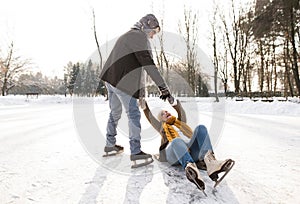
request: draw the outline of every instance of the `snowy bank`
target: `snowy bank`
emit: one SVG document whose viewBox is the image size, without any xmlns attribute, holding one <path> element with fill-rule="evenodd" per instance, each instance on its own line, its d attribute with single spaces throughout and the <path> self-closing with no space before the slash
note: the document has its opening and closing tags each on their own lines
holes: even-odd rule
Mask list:
<svg viewBox="0 0 300 204">
<path fill-rule="evenodd" d="M 276 115 L 300 116 L 300 98 L 290 98 L 286 101 L 281 101 L 280 98 L 274 98 L 274 102 L 262 102 L 261 100 L 253 101 L 248 98 L 244 98 L 243 101 L 237 101 L 234 99 L 230 99 L 220 98 L 220 102 L 215 102 L 215 98 L 193 98 L 179 97 L 178 99 L 183 103 L 192 101 L 194 104 L 198 104 L 197 110 L 202 112 L 225 112 L 228 114 L 253 114 Z M 74 97 L 58 95 L 51 96 L 47 95 L 42 95 L 37 98 L 35 96 L 31 96 L 27 97 L 23 95 L 11 95 L 7 96 L 0 96 L 0 107 L 4 108 L 6 106 L 18 105 L 43 104 L 47 105 L 52 104 L 72 104 L 76 99 L 76 102 L 80 101 L 83 103 L 86 101 L 92 102 L 95 104 L 100 104 L 107 103 L 106 98 L 102 96 L 98 97 Z M 149 98 L 147 99 L 150 103 L 153 101 L 155 107 L 165 107 L 169 106 L 164 102 L 157 99 L 159 98 Z"/>
</svg>

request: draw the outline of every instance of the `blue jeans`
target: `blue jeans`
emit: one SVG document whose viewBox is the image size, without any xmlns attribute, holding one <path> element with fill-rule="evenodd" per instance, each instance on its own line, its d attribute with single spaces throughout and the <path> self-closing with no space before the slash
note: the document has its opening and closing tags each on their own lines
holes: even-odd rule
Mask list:
<svg viewBox="0 0 300 204">
<path fill-rule="evenodd" d="M 110 111 L 107 127 L 106 142 L 106 146 L 114 146 L 116 143 L 117 128 L 118 122 L 121 117 L 122 111 L 122 104 L 125 109 L 128 118 L 129 134 L 129 138 L 130 148 L 131 154 L 136 154 L 140 152 L 141 144 L 140 146 L 141 134 L 140 136 L 141 131 L 141 127 L 140 120 L 141 116 L 137 100 L 131 96 L 125 93 L 114 87 L 108 83 L 106 83 L 108 94 L 109 103 Z"/>
<path fill-rule="evenodd" d="M 213 150 L 210 139 L 208 134 L 207 129 L 204 125 L 200 125 L 195 128 L 195 129 L 192 137 L 189 143 L 185 143 L 181 138 L 176 138 L 170 143 L 166 149 L 166 157 L 168 162 L 173 165 L 180 164 L 181 164 L 184 169 L 189 161 L 193 163 L 204 159 L 204 157 L 208 150 Z"/>
</svg>

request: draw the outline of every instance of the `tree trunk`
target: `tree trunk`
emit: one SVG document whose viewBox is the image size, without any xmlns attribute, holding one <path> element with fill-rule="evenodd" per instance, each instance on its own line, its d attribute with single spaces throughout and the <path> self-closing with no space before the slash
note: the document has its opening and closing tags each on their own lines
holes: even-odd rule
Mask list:
<svg viewBox="0 0 300 204">
<path fill-rule="evenodd" d="M 264 80 L 264 60 L 263 47 L 262 42 L 263 41 L 259 40 L 259 47 L 261 59 L 261 66 L 259 70 L 260 70 L 259 73 L 259 82 L 260 92 L 263 92 Z"/>
<path fill-rule="evenodd" d="M 285 69 L 286 85 L 285 85 L 287 90 L 288 88 L 290 91 L 290 95 L 293 97 L 294 96 L 292 83 L 290 77 L 290 69 L 288 60 L 290 55 L 289 50 L 289 41 L 290 40 L 286 39 L 285 48 L 286 49 L 284 59 Z"/>
<path fill-rule="evenodd" d="M 300 82 L 298 66 L 298 55 L 296 46 L 295 37 L 295 29 L 294 16 L 293 9 L 292 7 L 290 11 L 291 29 L 291 40 L 293 52 L 293 72 L 296 85 L 298 92 L 298 96 L 300 96 Z"/>
</svg>

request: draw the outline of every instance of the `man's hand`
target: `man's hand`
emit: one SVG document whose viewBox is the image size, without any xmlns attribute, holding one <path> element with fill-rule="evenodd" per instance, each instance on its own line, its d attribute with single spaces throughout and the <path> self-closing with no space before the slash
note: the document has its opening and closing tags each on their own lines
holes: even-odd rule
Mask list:
<svg viewBox="0 0 300 204">
<path fill-rule="evenodd" d="M 163 87 L 165 88 L 160 88 L 161 94 L 160 99 L 164 100 L 165 102 L 166 98 L 170 104 L 173 105 L 174 103 L 174 98 L 170 93 L 167 87 Z"/>
<path fill-rule="evenodd" d="M 161 94 L 159 98 L 165 101 L 165 100 L 171 96 L 171 95 L 167 87 L 162 88 L 160 87 Z"/>
</svg>

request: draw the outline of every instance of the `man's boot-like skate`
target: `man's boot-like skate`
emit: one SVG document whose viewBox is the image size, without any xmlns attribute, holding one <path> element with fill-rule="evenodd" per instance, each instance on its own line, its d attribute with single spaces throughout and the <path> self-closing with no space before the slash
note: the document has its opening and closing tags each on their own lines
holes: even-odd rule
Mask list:
<svg viewBox="0 0 300 204">
<path fill-rule="evenodd" d="M 141 151 L 140 153 L 136 154 L 134 154 L 130 155 L 130 159 L 133 163 L 134 164 L 130 167 L 132 168 L 136 168 L 140 167 L 145 166 L 153 162 L 153 159 L 151 154 L 147 154 Z M 141 160 L 144 160 L 144 162 L 140 163 L 136 162 Z"/>
<path fill-rule="evenodd" d="M 114 156 L 123 152 L 124 151 L 124 147 L 123 147 L 119 145 L 115 145 L 111 147 L 109 147 L 105 146 L 104 148 L 104 152 L 107 154 L 103 155 L 103 157 Z"/>
</svg>

